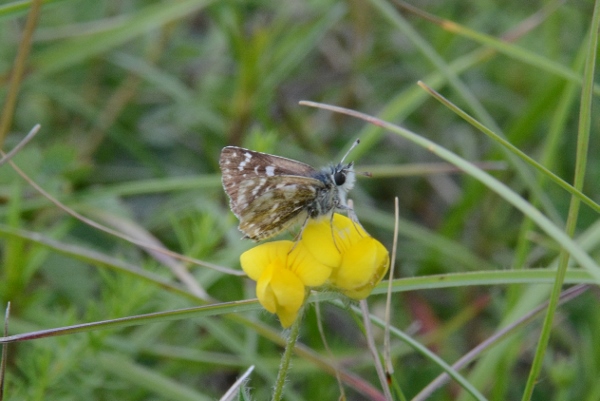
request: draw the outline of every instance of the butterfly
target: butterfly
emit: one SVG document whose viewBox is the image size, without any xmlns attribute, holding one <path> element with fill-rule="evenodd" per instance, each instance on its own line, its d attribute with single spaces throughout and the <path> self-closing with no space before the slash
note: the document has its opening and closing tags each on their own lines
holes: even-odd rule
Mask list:
<svg viewBox="0 0 600 401">
<path fill-rule="evenodd" d="M 357 140 L 339 163 L 319 170 L 299 161 L 233 146 L 228 146 L 222 149 L 219 162 L 222 173 L 222 181 L 224 189 L 230 200 L 230 208 L 240 221 L 239 230 L 245 234 L 244 238 L 260 241 L 271 237 L 299 222 L 317 218 L 327 215 L 332 215 L 336 209 L 350 209 L 346 202 L 347 194 L 353 187 L 356 179 L 352 161 L 344 165 L 344 160 L 348 154 L 360 141 Z"/>
</svg>

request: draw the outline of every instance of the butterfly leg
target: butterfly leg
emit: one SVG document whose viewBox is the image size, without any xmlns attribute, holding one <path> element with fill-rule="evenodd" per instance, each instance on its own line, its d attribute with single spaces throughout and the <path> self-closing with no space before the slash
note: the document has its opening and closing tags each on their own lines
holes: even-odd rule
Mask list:
<svg viewBox="0 0 600 401">
<path fill-rule="evenodd" d="M 303 223 L 299 232 L 296 236 L 294 240 L 294 244 L 288 253 L 289 254 L 293 251 L 299 242 L 302 238 L 302 235 L 305 228 L 309 220 L 310 216 L 307 215 Z"/>
<path fill-rule="evenodd" d="M 346 210 L 347 213 L 359 235 L 362 237 L 363 235 L 359 229 L 357 228 L 359 227 L 365 232 L 364 228 L 360 222 L 353 208 L 353 201 L 349 198 L 347 202 L 349 204 L 345 205 L 339 205 L 338 208 L 342 210 Z"/>
<path fill-rule="evenodd" d="M 335 210 L 336 209 L 332 210 L 330 218 L 330 225 L 333 244 L 341 255 L 341 251 L 340 249 L 337 245 L 335 238 L 333 226 L 333 219 Z"/>
</svg>

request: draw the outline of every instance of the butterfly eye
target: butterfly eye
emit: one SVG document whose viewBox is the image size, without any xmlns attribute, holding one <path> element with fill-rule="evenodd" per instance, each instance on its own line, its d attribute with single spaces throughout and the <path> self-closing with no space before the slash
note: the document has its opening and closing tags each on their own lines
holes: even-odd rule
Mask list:
<svg viewBox="0 0 600 401">
<path fill-rule="evenodd" d="M 335 173 L 333 178 L 336 185 L 336 186 L 340 186 L 344 184 L 346 180 L 346 173 L 343 171 L 339 171 Z"/>
</svg>

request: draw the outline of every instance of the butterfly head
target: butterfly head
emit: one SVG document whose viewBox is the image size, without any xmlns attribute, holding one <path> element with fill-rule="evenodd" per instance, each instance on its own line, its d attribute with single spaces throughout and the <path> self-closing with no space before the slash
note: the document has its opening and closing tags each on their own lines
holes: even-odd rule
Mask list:
<svg viewBox="0 0 600 401">
<path fill-rule="evenodd" d="M 337 195 L 339 199 L 339 205 L 346 206 L 346 195 L 354 186 L 356 179 L 353 162 L 344 165 L 344 161 L 350 152 L 359 142 L 359 140 L 357 140 L 344 156 L 338 165 L 331 168 L 331 174 L 330 176 L 337 189 Z"/>
<path fill-rule="evenodd" d="M 331 176 L 332 180 L 338 188 L 343 190 L 338 192 L 340 192 L 344 198 L 346 193 L 350 191 L 354 186 L 356 180 L 355 173 L 353 168 L 354 162 L 349 163 L 344 165 L 344 161 L 351 151 L 361 142 L 357 139 L 343 157 L 339 164 L 332 168 L 332 174 Z M 345 202 L 345 198 L 342 200 Z"/>
<path fill-rule="evenodd" d="M 352 162 L 345 165 L 341 163 L 336 166 L 332 168 L 332 172 L 331 176 L 332 180 L 338 188 L 342 188 L 343 192 L 347 192 L 351 190 L 354 186 L 356 180 L 355 173 L 353 167 L 353 162 Z"/>
</svg>

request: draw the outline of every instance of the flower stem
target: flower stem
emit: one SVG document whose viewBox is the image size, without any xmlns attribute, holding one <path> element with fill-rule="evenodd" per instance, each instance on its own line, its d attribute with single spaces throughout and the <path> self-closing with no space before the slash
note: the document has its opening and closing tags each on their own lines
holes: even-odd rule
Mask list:
<svg viewBox="0 0 600 401">
<path fill-rule="evenodd" d="M 297 318 L 291 326 L 284 353 L 283 353 L 277 378 L 275 386 L 275 390 L 272 397 L 272 401 L 280 401 L 283 394 L 283 388 L 285 383 L 290 362 L 294 347 L 299 335 L 300 323 L 302 319 L 302 313 L 300 312 Z"/>
</svg>

